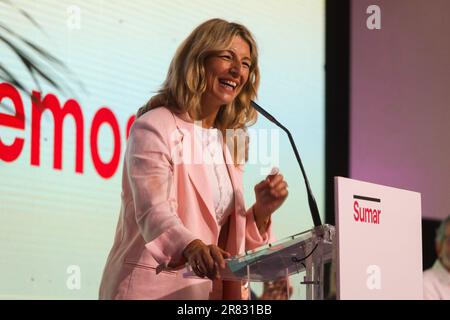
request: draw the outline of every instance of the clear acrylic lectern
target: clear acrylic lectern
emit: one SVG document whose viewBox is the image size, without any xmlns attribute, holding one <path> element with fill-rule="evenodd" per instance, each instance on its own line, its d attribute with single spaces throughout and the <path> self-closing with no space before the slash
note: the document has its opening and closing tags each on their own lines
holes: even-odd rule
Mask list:
<svg viewBox="0 0 450 320">
<path fill-rule="evenodd" d="M 311 300 L 319 300 L 324 298 L 323 290 L 324 264 L 331 261 L 333 257 L 333 249 L 335 237 L 335 227 L 325 224 L 312 229 L 292 236 L 247 252 L 245 254 L 227 259 L 227 268 L 220 274 L 223 280 L 237 280 L 252 282 L 263 282 L 272 281 L 298 273 L 305 271 L 305 277 L 301 284 L 306 285 L 306 299 Z M 183 275 L 188 277 L 195 275 L 189 267 L 188 267 L 188 272 Z"/>
</svg>

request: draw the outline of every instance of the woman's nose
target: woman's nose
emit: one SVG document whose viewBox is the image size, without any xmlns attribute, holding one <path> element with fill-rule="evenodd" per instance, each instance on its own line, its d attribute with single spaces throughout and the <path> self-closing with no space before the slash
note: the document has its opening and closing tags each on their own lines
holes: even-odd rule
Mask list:
<svg viewBox="0 0 450 320">
<path fill-rule="evenodd" d="M 231 66 L 230 71 L 231 75 L 235 77 L 239 77 L 241 72 L 242 66 L 242 64 L 240 62 L 236 61 L 234 61 Z"/>
</svg>

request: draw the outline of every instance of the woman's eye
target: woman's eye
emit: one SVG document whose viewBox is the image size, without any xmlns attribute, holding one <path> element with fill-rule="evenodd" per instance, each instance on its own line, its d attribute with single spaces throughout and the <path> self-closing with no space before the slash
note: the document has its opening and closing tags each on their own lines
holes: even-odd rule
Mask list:
<svg viewBox="0 0 450 320">
<path fill-rule="evenodd" d="M 226 60 L 230 60 L 233 58 L 229 55 L 223 55 L 220 57 Z"/>
<path fill-rule="evenodd" d="M 244 62 L 243 65 L 250 69 L 251 65 L 250 63 L 246 62 Z"/>
</svg>

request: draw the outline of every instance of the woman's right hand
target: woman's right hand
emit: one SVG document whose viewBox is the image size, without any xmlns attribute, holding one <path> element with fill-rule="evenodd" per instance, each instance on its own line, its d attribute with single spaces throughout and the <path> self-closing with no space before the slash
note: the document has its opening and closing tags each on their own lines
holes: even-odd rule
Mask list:
<svg viewBox="0 0 450 320">
<path fill-rule="evenodd" d="M 224 269 L 226 265 L 224 259 L 228 258 L 232 255 L 215 245 L 207 245 L 200 240 L 201 239 L 196 239 L 187 245 L 183 252 L 183 255 L 191 266 L 195 274 L 200 277 L 207 277 L 212 280 L 220 278 L 219 268 Z"/>
</svg>

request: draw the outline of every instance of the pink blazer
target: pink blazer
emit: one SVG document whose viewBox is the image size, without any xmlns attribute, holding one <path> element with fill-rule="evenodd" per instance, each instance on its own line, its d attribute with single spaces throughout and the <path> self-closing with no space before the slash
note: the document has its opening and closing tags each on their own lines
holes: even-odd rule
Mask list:
<svg viewBox="0 0 450 320">
<path fill-rule="evenodd" d="M 233 165 L 227 146 L 223 150 L 234 191 L 235 199 L 234 211 L 220 234 L 214 210 L 213 199 L 204 167 L 197 159 L 202 159 L 201 141 L 194 139 L 194 125 L 187 114 L 177 116 L 163 106 L 147 112 L 135 121 L 131 129 L 126 151 L 123 172 L 120 216 L 118 222 L 114 242 L 105 266 L 99 292 L 100 299 L 246 299 L 246 291 L 240 282 L 216 281 L 183 278 L 181 269 L 185 262 L 182 253 L 186 246 L 195 239 L 200 239 L 207 244 L 218 244 L 234 256 L 267 243 L 272 237 L 271 227 L 263 236 L 259 233 L 251 210 L 245 210 L 242 183 L 243 169 Z"/>
</svg>

